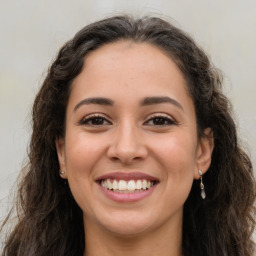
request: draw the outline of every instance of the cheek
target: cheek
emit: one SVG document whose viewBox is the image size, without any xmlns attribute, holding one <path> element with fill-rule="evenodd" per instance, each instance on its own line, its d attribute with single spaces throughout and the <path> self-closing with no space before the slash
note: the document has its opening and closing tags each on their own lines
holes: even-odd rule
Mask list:
<svg viewBox="0 0 256 256">
<path fill-rule="evenodd" d="M 66 138 L 66 155 L 68 168 L 68 172 L 71 174 L 80 173 L 80 175 L 89 175 L 94 166 L 97 162 L 102 154 L 104 150 L 102 143 L 93 137 L 87 136 L 82 132 L 74 134 Z"/>
<path fill-rule="evenodd" d="M 66 153 L 67 175 L 68 181 L 71 192 L 75 200 L 82 210 L 88 214 L 92 214 L 93 210 L 91 206 L 93 199 L 92 195 L 94 183 L 94 175 L 95 175 L 93 171 L 98 162 L 100 157 L 102 154 L 102 149 L 98 141 L 87 136 L 81 132 L 82 133 L 72 134 L 70 133 L 66 138 Z"/>
<path fill-rule="evenodd" d="M 80 201 L 87 201 L 86 198 L 80 198 L 82 194 L 86 197 L 86 195 L 90 194 L 90 191 L 94 182 L 94 178 L 95 174 L 93 171 L 99 160 L 104 150 L 100 143 L 96 140 L 84 135 L 82 132 L 77 134 L 71 134 L 66 137 L 66 153 L 67 175 L 69 185 L 73 195 L 78 203 L 78 205 Z"/>
<path fill-rule="evenodd" d="M 181 168 L 186 166 L 190 166 L 190 169 L 193 169 L 193 167 L 196 162 L 196 153 L 197 143 L 193 136 L 189 134 L 183 133 L 177 133 L 175 134 L 174 134 L 164 138 L 154 146 L 156 152 L 160 152 L 158 154 L 162 161 L 161 161 L 170 166 L 180 167 Z"/>
<path fill-rule="evenodd" d="M 194 177 L 194 171 L 196 167 L 196 143 L 195 139 L 191 135 L 184 133 L 180 134 L 176 133 L 157 144 L 154 149 L 158 158 L 157 161 L 161 166 L 164 175 L 163 179 L 166 183 L 167 188 L 170 189 L 170 193 L 179 193 L 184 194 L 184 195 L 189 193 Z"/>
</svg>

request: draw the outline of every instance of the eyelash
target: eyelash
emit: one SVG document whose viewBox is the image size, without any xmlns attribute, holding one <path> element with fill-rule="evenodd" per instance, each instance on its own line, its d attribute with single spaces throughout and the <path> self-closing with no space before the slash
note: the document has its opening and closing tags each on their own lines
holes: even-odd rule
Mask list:
<svg viewBox="0 0 256 256">
<path fill-rule="evenodd" d="M 155 114 L 152 116 L 145 122 L 142 124 L 146 124 L 150 126 L 156 126 L 161 127 L 166 126 L 177 125 L 177 122 L 173 119 L 166 115 L 162 114 Z M 111 125 L 112 124 L 104 115 L 98 114 L 93 114 L 83 118 L 79 123 L 80 125 L 93 126 Z M 159 123 L 150 123 L 152 121 L 154 121 Z M 97 122 L 95 123 L 93 125 L 93 122 Z M 105 123 L 104 125 L 104 122 L 107 122 L 107 124 Z"/>
<path fill-rule="evenodd" d="M 164 114 L 155 114 L 149 118 L 145 123 L 147 124 L 147 123 L 151 126 L 166 126 L 177 125 L 177 122 L 175 120 Z M 153 121 L 159 122 L 160 120 L 160 124 L 158 123 L 159 124 L 153 123 L 154 124 L 149 124 L 150 120 L 151 121 L 155 122 Z"/>
<path fill-rule="evenodd" d="M 106 125 L 104 124 L 100 123 L 102 124 L 97 123 L 99 124 L 94 124 L 91 122 L 96 121 L 98 120 L 99 122 L 99 119 L 104 122 L 107 121 L 108 123 L 107 125 L 111 125 L 111 122 L 109 121 L 108 120 L 104 115 L 98 114 L 93 114 L 83 118 L 79 123 L 81 125 L 95 126 Z M 92 123 L 89 123 L 90 122 Z"/>
</svg>

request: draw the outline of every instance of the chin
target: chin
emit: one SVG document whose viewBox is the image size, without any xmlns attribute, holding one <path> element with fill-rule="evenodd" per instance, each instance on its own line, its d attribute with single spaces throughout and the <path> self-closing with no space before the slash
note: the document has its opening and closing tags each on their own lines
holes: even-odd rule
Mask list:
<svg viewBox="0 0 256 256">
<path fill-rule="evenodd" d="M 114 225 L 109 225 L 106 227 L 108 231 L 115 235 L 115 236 L 126 237 L 136 236 L 145 233 L 148 229 L 145 225 L 137 224 L 125 223 L 126 224 Z"/>
<path fill-rule="evenodd" d="M 152 218 L 147 217 L 143 214 L 142 213 L 138 214 L 126 213 L 122 212 L 115 214 L 111 214 L 111 218 L 105 218 L 101 221 L 101 225 L 107 230 L 112 233 L 118 236 L 125 236 L 123 237 L 131 236 L 135 236 L 143 233 L 149 230 L 153 225 L 153 223 Z"/>
</svg>

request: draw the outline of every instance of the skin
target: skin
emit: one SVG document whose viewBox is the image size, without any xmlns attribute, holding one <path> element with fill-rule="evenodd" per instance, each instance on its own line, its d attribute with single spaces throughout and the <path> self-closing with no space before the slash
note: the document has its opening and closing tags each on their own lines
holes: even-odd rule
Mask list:
<svg viewBox="0 0 256 256">
<path fill-rule="evenodd" d="M 118 42 L 106 45 L 90 53 L 85 59 L 84 67 L 82 71 L 73 83 L 66 113 L 66 136 L 56 141 L 57 149 L 61 171 L 65 171 L 61 178 L 67 179 L 73 195 L 84 214 L 84 224 L 86 243 L 86 250 L 84 255 L 139 255 L 181 255 L 183 205 L 188 196 L 194 179 L 199 179 L 198 169 L 205 173 L 210 166 L 213 143 L 210 129 L 205 129 L 205 136 L 199 140 L 197 136 L 196 118 L 193 102 L 187 91 L 186 82 L 182 73 L 170 57 L 154 46 L 144 43 Z M 156 177 L 159 181 L 153 192 L 147 197 L 136 202 L 116 202 L 106 197 L 95 180 L 100 176 L 112 172 L 142 172 Z M 80 102 L 91 97 L 103 97 L 111 100 L 113 105 L 85 104 Z M 141 105 L 142 101 L 147 97 L 160 97 L 167 96 L 176 101 Z M 88 119 L 93 116 L 94 120 Z"/>
</svg>

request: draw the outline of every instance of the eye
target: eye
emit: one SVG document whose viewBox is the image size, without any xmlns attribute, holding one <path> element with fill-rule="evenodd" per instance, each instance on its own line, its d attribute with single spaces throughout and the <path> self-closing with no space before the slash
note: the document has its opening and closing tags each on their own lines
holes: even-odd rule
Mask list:
<svg viewBox="0 0 256 256">
<path fill-rule="evenodd" d="M 111 122 L 105 117 L 101 115 L 97 114 L 92 114 L 94 115 L 90 115 L 83 118 L 79 123 L 80 125 L 93 126 L 98 126 L 111 125 Z"/>
<path fill-rule="evenodd" d="M 166 115 L 154 115 L 154 116 L 148 119 L 145 123 L 146 125 L 153 126 L 168 126 L 175 125 L 176 123 L 176 121 L 175 121 L 170 117 Z"/>
</svg>

